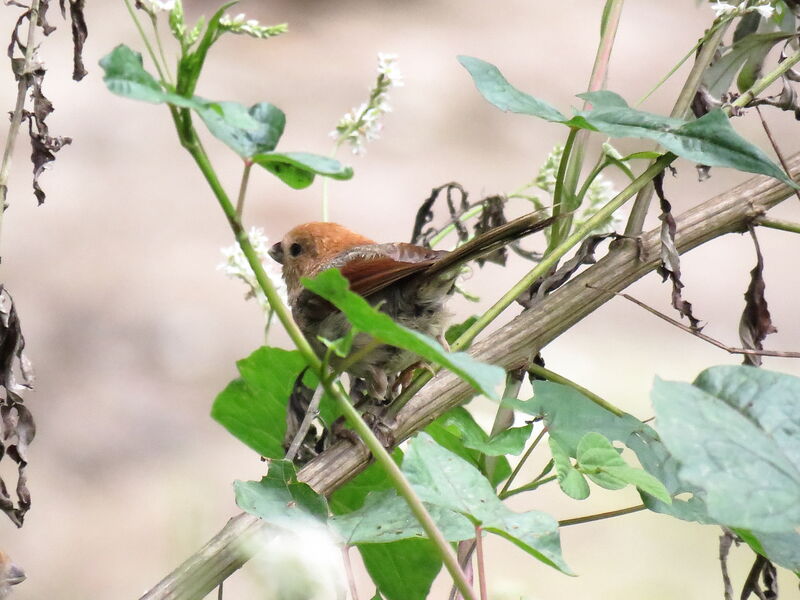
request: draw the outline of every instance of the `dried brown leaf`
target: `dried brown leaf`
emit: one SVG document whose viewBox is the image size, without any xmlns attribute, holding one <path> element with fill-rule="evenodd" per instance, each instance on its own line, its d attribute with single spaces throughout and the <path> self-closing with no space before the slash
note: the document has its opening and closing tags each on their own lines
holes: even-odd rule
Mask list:
<svg viewBox="0 0 800 600">
<path fill-rule="evenodd" d="M 672 286 L 671 303 L 680 315 L 688 319 L 693 330 L 701 330 L 700 321 L 694 316 L 691 303 L 682 297 L 682 290 L 684 286 L 681 280 L 680 257 L 675 244 L 676 224 L 671 212 L 671 206 L 664 195 L 663 182 L 664 173 L 663 172 L 653 179 L 656 194 L 659 198 L 661 210 L 659 218 L 662 222 L 660 236 L 661 246 L 661 264 L 656 270 L 662 277 L 662 281 L 671 280 Z"/>
<path fill-rule="evenodd" d="M 415 220 L 411 238 L 411 243 L 416 245 L 429 246 L 431 240 L 440 230 L 433 227 L 422 229 L 434 219 L 433 207 L 444 191 L 450 217 L 446 226 L 452 224 L 456 229 L 460 241 L 464 242 L 469 239 L 469 233 L 460 218 L 470 207 L 468 200 L 468 193 L 459 183 L 451 182 L 433 189 L 430 196 L 425 200 L 418 210 Z M 459 196 L 458 204 L 454 198 L 456 192 Z"/>
<path fill-rule="evenodd" d="M 26 472 L 28 448 L 36 433 L 33 416 L 23 403 L 21 392 L 32 387 L 32 373 L 28 362 L 23 354 L 25 343 L 13 300 L 6 290 L 0 287 L 0 388 L 4 393 L 4 397 L 0 399 L 0 461 L 7 457 L 17 464 L 16 502 L 12 498 L 4 481 L 0 477 L 0 508 L 17 526 L 21 526 L 25 515 L 30 506 L 30 495 L 27 485 Z"/>
<path fill-rule="evenodd" d="M 73 42 L 73 79 L 79 82 L 87 73 L 82 58 L 83 47 L 88 34 L 88 31 L 84 14 L 85 0 L 69 0 L 69 7 L 71 27 Z M 60 8 L 63 16 L 66 18 L 66 13 L 65 0 L 59 0 Z"/>
<path fill-rule="evenodd" d="M 504 213 L 506 199 L 502 196 L 497 195 L 483 199 L 484 208 L 474 228 L 475 237 L 493 228 L 507 223 L 507 219 Z M 478 259 L 477 262 L 481 267 L 486 261 L 505 266 L 507 258 L 507 250 L 504 245 L 495 251 Z"/>
<path fill-rule="evenodd" d="M 745 299 L 745 307 L 740 319 L 739 334 L 744 348 L 759 350 L 763 349 L 762 343 L 766 336 L 777 331 L 772 322 L 765 295 L 765 282 L 763 278 L 764 261 L 756 235 L 755 230 L 751 227 L 750 232 L 754 243 L 757 259 L 756 266 L 750 271 L 750 282 L 747 290 L 744 295 Z M 761 356 L 754 354 L 745 356 L 743 363 L 755 366 L 760 366 L 762 362 Z"/>
</svg>

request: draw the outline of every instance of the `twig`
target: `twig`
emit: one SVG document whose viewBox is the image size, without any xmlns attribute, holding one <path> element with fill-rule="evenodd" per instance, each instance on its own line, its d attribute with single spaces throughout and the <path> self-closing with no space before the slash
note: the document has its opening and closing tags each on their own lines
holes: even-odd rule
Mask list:
<svg viewBox="0 0 800 600">
<path fill-rule="evenodd" d="M 351 596 L 351 600 L 358 600 L 357 588 L 350 558 L 350 546 L 344 545 L 342 547 L 342 553 Z"/>
<path fill-rule="evenodd" d="M 563 527 L 597 521 L 637 512 L 647 509 L 644 504 L 641 504 L 636 506 L 586 516 L 562 520 L 559 521 L 559 526 Z"/>
<path fill-rule="evenodd" d="M 734 539 L 733 534 L 728 530 L 724 529 L 719 541 L 719 558 L 724 589 L 724 600 L 733 600 L 733 590 L 731 580 L 729 575 L 727 562 L 730 549 Z"/>
<path fill-rule="evenodd" d="M 764 356 L 788 358 L 800 358 L 800 352 L 788 351 L 776 351 L 741 348 L 728 346 L 696 329 L 690 327 L 649 306 L 628 294 L 606 289 L 596 286 L 591 286 L 593 288 L 615 296 L 620 296 L 643 308 L 649 312 L 684 331 L 693 335 L 715 346 L 732 354 L 738 354 Z"/>
<path fill-rule="evenodd" d="M 250 172 L 253 165 L 253 162 L 249 160 L 245 160 L 237 201 L 236 210 L 236 215 L 240 220 L 242 217 L 244 205 Z"/>
<path fill-rule="evenodd" d="M 547 431 L 544 427 L 542 429 L 523 455 L 517 464 L 501 490 L 498 494 L 500 498 L 504 498 L 514 480 L 527 460 L 543 438 Z"/>
<path fill-rule="evenodd" d="M 755 224 L 764 227 L 795 233 L 800 233 L 800 224 L 782 220 L 774 219 L 768 219 L 765 217 L 761 217 L 755 220 Z"/>
<path fill-rule="evenodd" d="M 314 420 L 319 414 L 319 405 L 324 393 L 324 389 L 322 385 L 318 385 L 307 408 L 303 419 L 285 455 L 285 460 L 293 461 Z"/>
<path fill-rule="evenodd" d="M 498 365 L 508 370 L 524 366 L 533 352 L 542 348 L 613 297 L 590 286 L 621 290 L 654 270 L 659 263 L 660 229 L 655 229 L 642 236 L 639 244 L 622 241 L 594 265 L 495 332 L 472 346 L 471 353 L 479 360 Z M 741 230 L 754 219 L 793 194 L 787 185 L 765 176 L 756 176 L 740 185 L 693 208 L 677 217 L 676 249 L 683 253 L 721 235 Z M 205 545 L 145 594 L 141 600 L 200 600 L 251 557 L 235 542 L 267 527 L 254 515 L 242 514 L 233 519 Z M 469 385 L 449 372 L 442 372 L 397 415 L 392 432 L 398 443 L 448 410 L 475 394 Z M 327 496 L 369 465 L 370 453 L 362 446 L 343 441 L 335 444 L 303 468 L 297 478 Z M 791 175 L 796 178 L 800 175 L 800 153 L 787 159 Z"/>
<path fill-rule="evenodd" d="M 480 526 L 476 524 L 475 529 L 476 535 L 475 539 L 476 551 L 477 567 L 479 583 L 480 595 L 481 600 L 488 600 L 487 586 L 486 582 L 485 565 L 483 549 L 482 530 Z"/>
<path fill-rule="evenodd" d="M 787 171 L 787 165 L 784 157 L 775 139 L 772 134 L 771 130 L 766 121 L 758 105 L 756 105 L 755 108 L 761 122 L 764 130 L 783 169 Z M 797 198 L 800 199 L 800 190 L 796 189 L 794 191 Z"/>
<path fill-rule="evenodd" d="M 15 107 L 11 117 L 0 169 L 0 231 L 2 231 L 2 224 L 6 206 L 8 182 L 11 160 L 21 124 L 27 91 L 31 81 L 31 74 L 32 60 L 35 50 L 35 32 L 39 18 L 40 0 L 32 0 L 30 8 L 24 63 L 18 75 L 18 86 Z"/>
</svg>

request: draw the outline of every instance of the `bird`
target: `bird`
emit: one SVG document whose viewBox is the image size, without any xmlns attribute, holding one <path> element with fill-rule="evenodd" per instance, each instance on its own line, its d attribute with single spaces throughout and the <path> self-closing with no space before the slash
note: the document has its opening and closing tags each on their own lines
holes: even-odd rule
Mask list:
<svg viewBox="0 0 800 600">
<path fill-rule="evenodd" d="M 488 255 L 507 244 L 552 224 L 558 217 L 542 218 L 534 212 L 484 232 L 452 251 L 438 250 L 403 242 L 378 243 L 339 224 L 330 222 L 312 222 L 295 226 L 267 252 L 281 267 L 293 319 L 319 356 L 326 348 L 319 338 L 334 340 L 346 335 L 350 327 L 345 316 L 330 304 L 303 287 L 301 279 L 311 278 L 328 269 L 337 268 L 348 281 L 350 289 L 404 326 L 442 341 L 450 314 L 446 306 L 465 263 Z M 367 394 L 375 399 L 384 399 L 400 373 L 418 364 L 419 360 L 412 352 L 383 344 L 376 347 L 354 361 L 334 358 L 333 365 L 346 364 L 349 375 L 367 381 Z M 365 351 L 372 338 L 362 331 L 355 336 L 350 355 Z"/>
<path fill-rule="evenodd" d="M 9 556 L 0 550 L 0 599 L 6 598 L 11 593 L 11 587 L 20 583 L 26 579 L 24 571 L 12 562 Z"/>
</svg>

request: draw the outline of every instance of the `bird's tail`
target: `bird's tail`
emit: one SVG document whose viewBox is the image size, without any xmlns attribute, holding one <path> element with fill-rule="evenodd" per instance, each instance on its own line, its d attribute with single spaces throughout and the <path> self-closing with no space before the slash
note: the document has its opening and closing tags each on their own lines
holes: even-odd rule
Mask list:
<svg viewBox="0 0 800 600">
<path fill-rule="evenodd" d="M 433 275 L 447 271 L 455 267 L 490 254 L 502 247 L 523 237 L 544 229 L 564 217 L 572 213 L 563 213 L 559 215 L 543 218 L 534 212 L 523 216 L 491 229 L 477 236 L 438 260 L 426 271 L 426 275 Z"/>
</svg>

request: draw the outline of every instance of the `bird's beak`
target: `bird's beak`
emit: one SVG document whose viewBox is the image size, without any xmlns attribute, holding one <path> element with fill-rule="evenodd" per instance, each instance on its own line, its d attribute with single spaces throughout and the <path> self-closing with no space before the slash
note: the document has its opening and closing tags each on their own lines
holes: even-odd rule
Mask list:
<svg viewBox="0 0 800 600">
<path fill-rule="evenodd" d="M 16 585 L 23 582 L 26 578 L 24 571 L 20 568 L 13 564 L 11 564 L 8 570 L 5 578 L 5 582 L 9 585 Z"/>
<path fill-rule="evenodd" d="M 274 260 L 280 264 L 283 264 L 283 251 L 282 246 L 280 242 L 273 244 L 273 246 L 269 249 L 268 253 Z"/>
</svg>

